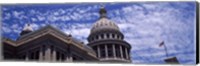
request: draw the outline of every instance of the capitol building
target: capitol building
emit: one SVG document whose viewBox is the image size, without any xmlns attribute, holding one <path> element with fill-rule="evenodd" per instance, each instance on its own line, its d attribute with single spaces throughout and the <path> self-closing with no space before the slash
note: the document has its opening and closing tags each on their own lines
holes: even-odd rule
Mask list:
<svg viewBox="0 0 200 66">
<path fill-rule="evenodd" d="M 8 38 L 4 38 L 2 39 L 3 47 L 3 59 L 6 60 L 27 61 L 39 61 L 66 62 L 108 62 L 127 63 L 131 63 L 132 61 L 130 56 L 131 45 L 127 42 L 124 40 L 124 36 L 115 22 L 112 21 L 107 18 L 107 12 L 105 8 L 101 7 L 99 11 L 99 15 L 100 15 L 99 19 L 94 23 L 92 27 L 89 35 L 87 39 L 84 39 L 88 41 L 88 44 L 84 44 L 82 41 L 76 40 L 74 36 L 69 34 L 66 34 L 58 29 L 49 25 L 46 26 L 35 31 L 33 29 L 30 25 L 31 24 L 27 24 L 21 32 L 19 37 L 18 37 L 16 41 Z"/>
</svg>

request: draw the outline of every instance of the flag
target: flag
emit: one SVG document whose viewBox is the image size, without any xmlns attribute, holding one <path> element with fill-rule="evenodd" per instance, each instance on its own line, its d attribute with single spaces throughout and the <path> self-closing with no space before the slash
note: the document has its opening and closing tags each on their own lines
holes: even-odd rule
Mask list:
<svg viewBox="0 0 200 66">
<path fill-rule="evenodd" d="M 159 45 L 159 47 L 163 46 L 164 45 L 164 41 L 162 41 Z"/>
</svg>

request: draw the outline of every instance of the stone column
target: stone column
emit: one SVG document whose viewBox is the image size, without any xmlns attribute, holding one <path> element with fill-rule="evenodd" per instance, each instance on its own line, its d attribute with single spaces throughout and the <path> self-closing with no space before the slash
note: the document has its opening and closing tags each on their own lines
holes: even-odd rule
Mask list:
<svg viewBox="0 0 200 66">
<path fill-rule="evenodd" d="M 68 62 L 68 58 L 66 54 L 65 57 L 65 62 Z"/>
<path fill-rule="evenodd" d="M 106 44 L 103 46 L 105 46 L 105 50 L 106 58 L 108 58 L 108 49 Z"/>
<path fill-rule="evenodd" d="M 117 34 L 115 34 L 115 39 L 119 39 L 117 37 Z"/>
<path fill-rule="evenodd" d="M 120 53 L 122 59 L 123 57 L 122 45 L 120 45 Z"/>
<path fill-rule="evenodd" d="M 101 35 L 98 35 L 98 37 L 101 41 L 102 38 Z"/>
<path fill-rule="evenodd" d="M 50 61 L 51 59 L 51 51 L 49 47 L 47 47 L 45 53 L 45 61 Z"/>
<path fill-rule="evenodd" d="M 129 55 L 128 54 L 128 48 L 125 48 L 126 58 L 127 60 L 128 58 Z"/>
<path fill-rule="evenodd" d="M 56 52 L 55 47 L 52 53 L 52 61 L 56 61 Z"/>
<path fill-rule="evenodd" d="M 104 33 L 104 39 L 107 39 L 106 33 Z"/>
<path fill-rule="evenodd" d="M 26 61 L 30 60 L 29 59 L 29 55 L 27 51 L 25 57 L 26 55 L 25 60 Z"/>
<path fill-rule="evenodd" d="M 113 53 L 113 57 L 116 58 L 116 55 L 115 44 L 112 44 Z"/>
<path fill-rule="evenodd" d="M 112 33 L 109 34 L 110 39 L 114 38 L 112 37 Z"/>
<path fill-rule="evenodd" d="M 70 56 L 68 58 L 69 62 L 72 62 L 73 60 L 71 53 Z"/>
<path fill-rule="evenodd" d="M 40 47 L 39 54 L 39 61 L 43 61 L 43 54 L 42 47 Z"/>
<path fill-rule="evenodd" d="M 120 35 L 118 39 L 121 40 L 122 39 Z"/>
<path fill-rule="evenodd" d="M 66 58 L 65 61 L 68 62 L 72 62 L 73 60 L 72 55 L 70 54 L 66 54 Z"/>
<path fill-rule="evenodd" d="M 100 46 L 101 45 L 97 46 L 97 50 L 98 58 L 100 58 L 101 57 Z"/>
</svg>

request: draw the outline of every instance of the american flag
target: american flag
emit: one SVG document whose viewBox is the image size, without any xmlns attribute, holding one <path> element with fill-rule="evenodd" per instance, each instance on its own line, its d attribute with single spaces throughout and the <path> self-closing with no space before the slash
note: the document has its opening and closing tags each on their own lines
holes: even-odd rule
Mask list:
<svg viewBox="0 0 200 66">
<path fill-rule="evenodd" d="M 164 41 L 162 41 L 159 45 L 159 47 L 163 46 L 164 45 Z"/>
</svg>

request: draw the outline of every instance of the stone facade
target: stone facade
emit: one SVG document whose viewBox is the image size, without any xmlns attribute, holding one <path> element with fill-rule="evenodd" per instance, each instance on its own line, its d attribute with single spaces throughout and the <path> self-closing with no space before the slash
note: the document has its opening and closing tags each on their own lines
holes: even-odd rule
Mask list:
<svg viewBox="0 0 200 66">
<path fill-rule="evenodd" d="M 4 38 L 3 41 L 3 58 L 6 60 L 17 60 L 36 61 L 66 61 L 70 62 L 79 61 L 77 62 L 86 61 L 99 61 L 97 60 L 95 52 L 89 47 L 85 47 L 87 46 L 81 43 L 83 42 L 80 42 L 74 39 L 72 36 L 64 34 L 51 26 L 47 26 L 37 31 L 32 32 L 27 34 L 25 34 L 19 37 L 17 41 L 13 41 L 9 39 Z"/>
</svg>

